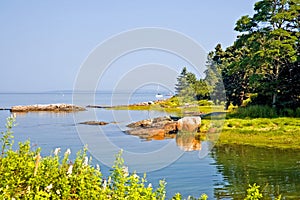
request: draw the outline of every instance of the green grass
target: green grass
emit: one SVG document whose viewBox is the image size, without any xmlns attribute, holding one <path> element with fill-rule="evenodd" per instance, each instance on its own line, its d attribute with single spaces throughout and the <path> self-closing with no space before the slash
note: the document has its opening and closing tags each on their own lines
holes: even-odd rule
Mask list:
<svg viewBox="0 0 300 200">
<path fill-rule="evenodd" d="M 260 146 L 282 148 L 291 148 L 300 149 L 300 118 L 280 117 L 282 118 L 273 118 L 271 119 L 267 118 L 245 119 L 226 119 L 222 128 L 217 127 L 220 133 L 217 145 L 232 144 L 236 144 L 256 146 Z M 210 120 L 202 120 L 201 132 L 205 132 L 208 134 L 210 126 Z"/>
<path fill-rule="evenodd" d="M 155 102 L 154 104 L 148 105 L 127 105 L 115 106 L 107 109 L 120 110 L 145 110 L 158 111 L 165 112 L 169 114 L 180 116 L 182 116 L 186 113 L 206 113 L 224 111 L 222 106 L 217 105 L 213 105 L 207 101 L 203 100 L 202 101 L 198 101 L 184 102 L 180 100 L 180 97 L 170 97 L 172 98 L 166 100 Z"/>
</svg>

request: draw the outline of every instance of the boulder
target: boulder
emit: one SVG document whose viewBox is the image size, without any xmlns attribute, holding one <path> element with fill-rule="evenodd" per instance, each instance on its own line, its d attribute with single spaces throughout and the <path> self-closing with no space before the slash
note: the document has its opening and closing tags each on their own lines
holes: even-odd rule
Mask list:
<svg viewBox="0 0 300 200">
<path fill-rule="evenodd" d="M 199 117 L 184 117 L 178 120 L 178 122 L 177 129 L 181 131 L 187 131 L 194 132 L 199 130 L 201 123 L 201 118 Z"/>
</svg>

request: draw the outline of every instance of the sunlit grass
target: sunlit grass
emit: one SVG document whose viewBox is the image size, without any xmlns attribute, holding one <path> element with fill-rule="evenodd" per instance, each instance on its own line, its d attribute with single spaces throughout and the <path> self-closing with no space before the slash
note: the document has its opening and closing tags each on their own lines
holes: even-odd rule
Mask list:
<svg viewBox="0 0 300 200">
<path fill-rule="evenodd" d="M 218 145 L 227 144 L 240 144 L 256 146 L 276 147 L 281 148 L 295 148 L 300 149 L 300 118 L 293 118 L 284 117 L 280 118 L 276 118 L 270 119 L 266 118 L 248 119 L 226 119 L 219 138 L 218 141 Z M 201 122 L 205 124 L 209 123 L 209 120 L 204 120 Z M 201 131 L 205 132 L 205 125 L 202 125 L 203 129 Z"/>
</svg>

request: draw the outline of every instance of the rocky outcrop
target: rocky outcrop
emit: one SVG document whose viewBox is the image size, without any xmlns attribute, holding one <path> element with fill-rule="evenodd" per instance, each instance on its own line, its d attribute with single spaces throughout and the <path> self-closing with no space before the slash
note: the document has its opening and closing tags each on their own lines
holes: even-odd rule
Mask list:
<svg viewBox="0 0 300 200">
<path fill-rule="evenodd" d="M 201 118 L 199 117 L 186 117 L 182 118 L 177 121 L 172 117 L 168 116 L 163 116 L 165 117 L 158 117 L 158 118 L 142 120 L 137 122 L 132 123 L 127 125 L 130 129 L 125 132 L 128 134 L 138 136 L 141 138 L 146 139 L 160 138 L 164 137 L 169 138 L 175 138 L 178 131 L 181 131 L 194 132 L 198 131 L 201 123 Z"/>
<path fill-rule="evenodd" d="M 83 107 L 70 104 L 37 104 L 35 105 L 24 105 L 14 106 L 10 108 L 11 112 L 36 112 L 40 111 L 53 112 L 72 112 L 83 111 L 87 110 Z"/>
<path fill-rule="evenodd" d="M 127 134 L 138 136 L 143 139 L 156 139 L 173 138 L 176 136 L 173 134 L 177 132 L 177 122 L 172 120 L 169 116 L 164 116 L 166 117 L 160 117 L 152 119 L 143 120 L 129 124 L 128 123 L 127 127 L 132 128 L 126 131 Z"/>
<path fill-rule="evenodd" d="M 100 121 L 85 121 L 87 122 L 82 122 L 78 124 L 92 125 L 105 125 L 110 124 L 108 122 Z"/>
</svg>

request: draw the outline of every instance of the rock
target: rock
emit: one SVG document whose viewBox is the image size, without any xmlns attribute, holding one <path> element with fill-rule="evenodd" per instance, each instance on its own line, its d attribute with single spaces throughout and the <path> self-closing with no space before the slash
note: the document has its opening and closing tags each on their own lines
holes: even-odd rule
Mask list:
<svg viewBox="0 0 300 200">
<path fill-rule="evenodd" d="M 100 121 L 87 121 L 85 122 L 78 123 L 80 124 L 93 125 L 105 125 L 110 124 L 108 122 Z"/>
<path fill-rule="evenodd" d="M 129 124 L 126 126 L 132 129 L 125 131 L 128 134 L 138 136 L 141 138 L 148 139 L 158 138 L 161 139 L 166 137 L 169 138 L 174 138 L 174 135 L 180 131 L 190 132 L 193 133 L 198 131 L 201 123 L 201 118 L 199 117 L 184 117 L 175 121 L 178 119 L 173 120 L 174 117 L 167 116 L 161 117 L 160 117 L 152 119 L 143 120 Z M 196 140 L 195 139 L 194 148 L 198 148 L 198 144 Z"/>
<path fill-rule="evenodd" d="M 161 139 L 166 137 L 169 138 L 173 138 L 173 136 L 169 136 L 172 134 L 177 132 L 177 122 L 170 120 L 172 119 L 168 116 L 163 116 L 165 117 L 160 117 L 152 119 L 143 120 L 126 125 L 132 129 L 127 130 L 126 133 L 132 135 L 139 136 L 140 138 L 147 139 L 153 139 L 157 138 Z"/>
<path fill-rule="evenodd" d="M 162 124 L 164 124 L 169 121 L 172 121 L 170 117 L 168 116 L 162 116 L 164 117 L 159 117 L 152 119 L 148 119 L 135 122 L 132 123 L 127 125 L 127 127 L 133 128 L 142 127 L 148 127 L 153 126 L 157 127 L 158 126 L 162 126 Z"/>
<path fill-rule="evenodd" d="M 14 106 L 10 108 L 11 112 L 35 112 L 39 111 L 56 112 L 72 112 L 81 111 L 85 111 L 86 109 L 80 106 L 78 106 L 70 104 L 35 104 L 37 105 Z"/>
<path fill-rule="evenodd" d="M 150 119 L 146 120 L 142 120 L 137 122 L 133 122 L 133 123 L 127 125 L 127 127 L 134 128 L 140 127 L 144 127 L 151 126 L 152 123 Z"/>
<path fill-rule="evenodd" d="M 178 122 L 177 129 L 181 131 L 181 130 L 184 131 L 188 131 L 193 132 L 198 131 L 201 124 L 201 118 L 199 117 L 184 117 L 178 120 Z"/>
<path fill-rule="evenodd" d="M 178 122 L 167 122 L 164 126 L 163 128 L 165 132 L 165 133 L 169 134 L 172 133 L 176 133 L 178 130 Z"/>
</svg>

